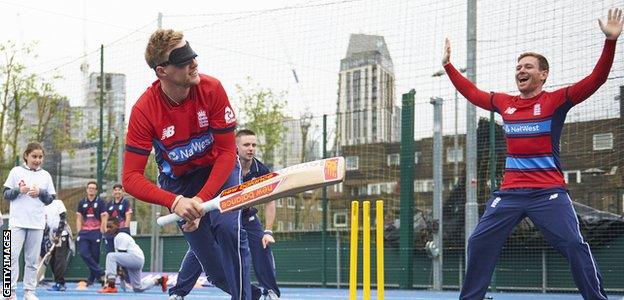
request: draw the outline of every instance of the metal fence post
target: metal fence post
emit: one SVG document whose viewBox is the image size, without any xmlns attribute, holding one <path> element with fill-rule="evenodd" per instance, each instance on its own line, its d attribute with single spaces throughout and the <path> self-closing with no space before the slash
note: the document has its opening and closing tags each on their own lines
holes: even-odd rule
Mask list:
<svg viewBox="0 0 624 300">
<path fill-rule="evenodd" d="M 432 253 L 433 287 L 434 290 L 442 290 L 443 280 L 443 240 L 442 236 L 443 224 L 442 220 L 443 182 L 442 175 L 443 171 L 442 164 L 443 146 L 442 129 L 443 125 L 442 120 L 442 111 L 443 99 L 438 97 L 434 98 L 432 97 L 429 102 L 434 106 L 433 123 L 433 129 L 434 133 L 433 140 L 433 179 L 434 183 L 433 196 L 433 218 L 438 226 L 433 231 L 433 236 L 434 248 L 438 249 L 437 253 Z"/>
<path fill-rule="evenodd" d="M 414 98 L 416 91 L 413 89 L 402 96 L 402 104 L 403 108 L 402 112 L 401 129 L 401 147 L 400 154 L 401 168 L 400 172 L 401 176 L 400 183 L 400 253 L 401 271 L 403 274 L 399 283 L 399 287 L 403 289 L 411 289 L 413 285 L 413 222 L 414 190 L 414 174 L 415 168 L 414 157 L 415 153 L 414 132 Z"/>
</svg>

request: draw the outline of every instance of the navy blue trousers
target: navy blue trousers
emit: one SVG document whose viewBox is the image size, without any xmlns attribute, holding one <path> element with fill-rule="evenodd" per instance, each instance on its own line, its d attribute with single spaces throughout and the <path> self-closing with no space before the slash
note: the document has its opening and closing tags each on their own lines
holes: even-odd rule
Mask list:
<svg viewBox="0 0 624 300">
<path fill-rule="evenodd" d="M 550 189 L 517 189 L 496 191 L 486 204 L 486 209 L 477 226 L 468 241 L 467 252 L 467 267 L 465 280 L 461 289 L 460 299 L 483 300 L 487 291 L 495 266 L 505 242 L 513 229 L 523 218 L 528 217 L 542 233 L 551 246 L 564 256 L 569 262 L 574 281 L 584 299 L 607 299 L 602 283 L 602 277 L 588 245 L 581 236 L 578 220 L 571 200 L 565 189 L 560 188 Z"/>
<path fill-rule="evenodd" d="M 100 246 L 102 238 L 102 233 L 98 230 L 89 230 L 87 231 L 79 231 L 77 238 L 77 245 L 78 251 L 83 260 L 89 269 L 90 273 L 87 280 L 89 284 L 100 278 L 105 273 L 99 265 L 100 251 Z"/>
<path fill-rule="evenodd" d="M 270 246 L 266 248 L 262 248 L 262 238 L 264 234 L 264 230 L 257 216 L 255 213 L 250 216 L 244 214 L 243 227 L 247 233 L 253 266 L 255 274 L 260 286 L 264 288 L 264 291 L 260 291 L 257 287 L 252 286 L 252 298 L 256 299 L 269 290 L 273 290 L 280 297 L 280 292 L 276 282 L 274 258 Z M 198 278 L 201 274 L 202 270 L 192 252 L 188 251 L 183 261 L 177 280 L 176 285 L 169 290 L 169 294 L 175 294 L 181 296 L 185 296 L 189 294 Z M 219 282 L 220 278 L 211 275 L 207 273 L 207 275 L 214 285 L 220 288 L 223 284 Z"/>
<path fill-rule="evenodd" d="M 114 252 L 115 251 L 114 246 L 114 236 L 108 234 L 104 234 L 104 241 L 105 249 L 106 253 Z M 130 231 L 129 227 L 121 227 L 123 228 L 119 228 L 119 232 L 123 232 L 128 234 L 129 235 L 130 235 Z"/>
<path fill-rule="evenodd" d="M 217 211 L 212 211 L 202 216 L 198 229 L 192 232 L 183 232 L 186 239 L 199 264 L 194 264 L 201 267 L 210 276 L 216 278 L 223 283 L 221 287 L 226 288 L 233 300 L 251 299 L 251 286 L 249 278 L 249 270 L 251 262 L 246 231 L 242 228 L 240 211 L 221 213 Z M 160 175 L 159 181 L 163 189 L 189 197 L 195 196 L 203 186 L 207 179 L 210 172 L 210 169 L 202 169 L 175 180 Z M 241 183 L 240 166 L 238 162 L 222 188 L 224 189 Z M 184 260 L 180 268 L 184 268 Z"/>
</svg>

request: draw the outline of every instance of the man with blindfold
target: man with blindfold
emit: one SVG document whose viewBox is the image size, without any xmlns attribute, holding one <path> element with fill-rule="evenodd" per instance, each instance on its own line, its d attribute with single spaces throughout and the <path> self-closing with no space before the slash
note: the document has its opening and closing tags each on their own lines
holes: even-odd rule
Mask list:
<svg viewBox="0 0 624 300">
<path fill-rule="evenodd" d="M 183 33 L 172 30 L 159 29 L 151 35 L 145 53 L 146 62 L 158 78 L 141 96 L 133 107 L 129 121 L 123 170 L 123 185 L 128 193 L 143 201 L 165 206 L 184 219 L 180 225 L 191 250 L 196 256 L 208 276 L 225 278 L 226 286 L 220 287 L 230 293 L 232 299 L 250 299 L 249 263 L 250 257 L 246 232 L 241 227 L 241 211 L 222 213 L 217 211 L 204 214 L 200 204 L 213 198 L 223 189 L 241 183 L 240 167 L 236 155 L 235 135 L 236 119 L 226 94 L 220 82 L 215 78 L 198 73 L 197 55 L 183 37 Z M 144 175 L 146 163 L 153 148 L 159 169 L 159 187 L 149 181 Z"/>
</svg>

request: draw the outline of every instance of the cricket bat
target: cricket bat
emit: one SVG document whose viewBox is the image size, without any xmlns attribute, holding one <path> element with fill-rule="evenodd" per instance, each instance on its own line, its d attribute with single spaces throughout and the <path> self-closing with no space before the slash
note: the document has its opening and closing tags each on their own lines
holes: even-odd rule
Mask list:
<svg viewBox="0 0 624 300">
<path fill-rule="evenodd" d="M 48 266 L 52 255 L 56 245 L 57 244 L 53 243 L 49 250 L 46 253 L 39 264 L 37 268 L 36 279 L 37 277 L 37 283 L 41 282 L 44 279 L 47 266 Z"/>
<path fill-rule="evenodd" d="M 280 198 L 294 195 L 301 192 L 335 184 L 340 182 L 344 179 L 345 173 L 345 161 L 344 157 L 333 157 L 331 158 L 323 159 L 299 164 L 276 171 L 232 187 L 224 190 L 216 197 L 202 204 L 204 212 L 215 210 L 222 212 L 226 212 L 240 209 L 272 201 Z M 157 218 L 157 223 L 162 226 L 181 220 L 181 217 L 174 213 Z"/>
</svg>

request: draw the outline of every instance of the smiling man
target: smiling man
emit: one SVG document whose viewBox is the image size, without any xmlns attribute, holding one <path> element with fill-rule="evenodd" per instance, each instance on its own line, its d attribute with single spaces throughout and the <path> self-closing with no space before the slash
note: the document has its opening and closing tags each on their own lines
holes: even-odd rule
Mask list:
<svg viewBox="0 0 624 300">
<path fill-rule="evenodd" d="M 164 206 L 183 218 L 182 229 L 188 244 L 206 273 L 212 276 L 223 278 L 233 299 L 250 299 L 249 264 L 250 259 L 246 233 L 241 225 L 241 211 L 220 213 L 216 211 L 204 214 L 200 203 L 212 199 L 223 189 L 239 184 L 241 180 L 240 169 L 236 155 L 235 135 L 236 119 L 224 89 L 217 79 L 198 72 L 197 55 L 179 31 L 160 29 L 152 34 L 146 47 L 145 58 L 148 65 L 155 73 L 158 79 L 146 90 L 133 107 L 129 122 L 123 172 L 123 185 L 128 193 L 143 201 Z M 143 173 L 151 150 L 155 149 L 155 158 L 159 171 L 159 187 L 148 180 Z"/>
<path fill-rule="evenodd" d="M 623 25 L 621 9 L 609 10 L 607 22 L 599 20 L 599 25 L 606 38 L 602 54 L 591 74 L 575 84 L 551 92 L 543 91 L 543 86 L 549 74 L 549 64 L 544 56 L 531 52 L 521 54 L 518 59 L 515 77 L 520 94 L 516 96 L 500 93 L 490 93 L 480 90 L 456 70 L 450 62 L 450 41 L 446 40 L 442 63 L 450 79 L 459 92 L 475 105 L 487 110 L 497 112 L 502 116 L 506 135 L 507 155 L 503 180 L 499 191 L 494 191 L 486 206 L 486 210 L 468 241 L 466 277 L 462 287 L 460 299 L 484 299 L 494 268 L 504 243 L 514 227 L 525 217 L 529 217 L 552 246 L 568 259 L 576 285 L 585 299 L 607 299 L 604 289 L 601 276 L 588 244 L 583 239 L 579 230 L 578 221 L 570 198 L 567 192 L 559 157 L 559 141 L 567 112 L 574 106 L 589 98 L 607 80 L 614 58 L 616 42 L 622 30 Z"/>
</svg>

